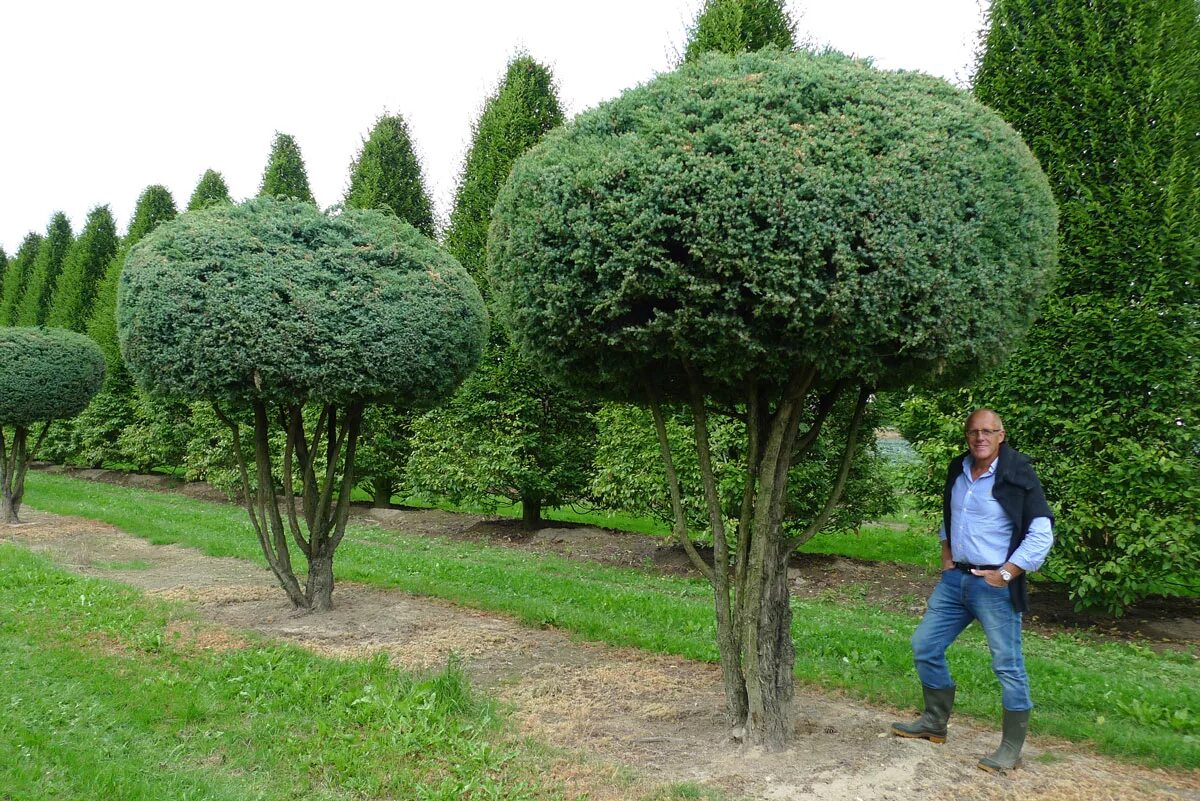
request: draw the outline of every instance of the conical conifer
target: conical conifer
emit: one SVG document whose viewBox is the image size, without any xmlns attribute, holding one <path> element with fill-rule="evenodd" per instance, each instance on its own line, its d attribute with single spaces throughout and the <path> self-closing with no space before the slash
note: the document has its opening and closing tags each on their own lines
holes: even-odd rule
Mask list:
<svg viewBox="0 0 1200 801">
<path fill-rule="evenodd" d="M 95 208 L 89 213 L 83 230 L 68 252 L 51 297 L 51 304 L 47 320 L 48 325 L 83 333 L 86 329 L 95 298 L 106 269 L 116 252 L 118 244 L 115 221 L 107 204 Z"/>
<path fill-rule="evenodd" d="M 258 196 L 283 197 L 315 202 L 310 187 L 302 155 L 296 140 L 292 136 L 277 132 Z"/>
<path fill-rule="evenodd" d="M 1060 210 L 1059 273 L 1036 324 L 1009 360 L 961 396 L 924 396 L 909 402 L 914 435 L 925 437 L 931 453 L 950 444 L 934 432 L 939 420 L 929 409 L 942 411 L 960 432 L 965 413 L 978 403 L 1002 413 L 1009 440 L 1033 459 L 1055 510 L 1055 545 L 1048 564 L 1081 605 L 1103 607 L 1113 613 L 1200 569 L 1200 450 L 1200 202 L 1200 102 L 1200 21 L 1195 0 L 1093 1 L 993 0 L 974 90 L 978 98 L 997 111 L 1022 135 L 1046 172 Z"/>
<path fill-rule="evenodd" d="M 204 174 L 198 183 L 189 200 L 186 210 L 191 211 L 207 207 L 217 203 L 227 203 L 232 202 L 227 185 L 221 173 L 209 168 Z"/>
<path fill-rule="evenodd" d="M 56 212 L 52 217 L 45 236 L 28 278 L 17 309 L 14 325 L 25 326 L 37 326 L 45 324 L 49 310 L 50 296 L 74 239 L 69 221 L 63 212 Z"/>
<path fill-rule="evenodd" d="M 520 357 L 500 326 L 492 325 L 492 339 L 477 372 L 467 380 L 450 402 L 416 421 L 408 478 L 415 488 L 454 499 L 494 504 L 497 492 L 520 504 L 525 528 L 538 527 L 544 507 L 572 502 L 585 494 L 595 436 L 591 403 L 547 383 L 537 370 Z M 486 247 L 492 207 L 516 160 L 564 119 L 549 70 L 526 54 L 513 58 L 497 91 L 484 103 L 464 165 L 446 238 L 446 248 L 469 270 L 489 303 L 492 296 L 486 264 Z"/>
<path fill-rule="evenodd" d="M 177 213 L 174 201 L 168 189 L 160 185 L 151 185 L 140 195 L 126 237 L 122 240 L 117 253 L 108 264 L 105 275 L 97 293 L 87 328 L 87 333 L 100 347 L 106 359 L 106 385 L 126 380 L 117 340 L 115 317 L 117 288 L 124 261 L 129 249 L 162 222 L 174 219 Z"/>
<path fill-rule="evenodd" d="M 13 258 L 8 261 L 3 280 L 3 295 L 0 299 L 0 325 L 14 325 L 24 288 L 44 238 L 41 234 L 32 231 L 26 235 Z"/>
<path fill-rule="evenodd" d="M 770 46 L 782 49 L 794 48 L 795 25 L 781 0 L 707 0 L 689 31 L 689 37 L 684 56 L 685 63 L 694 61 L 704 53 L 715 51 L 731 55 L 757 50 Z"/>
<path fill-rule="evenodd" d="M 563 115 L 550 71 L 528 55 L 519 55 L 508 64 L 504 78 L 495 94 L 488 99 L 475 126 L 472 143 L 466 156 L 445 238 L 445 246 L 468 270 L 490 303 L 491 292 L 486 269 L 486 245 L 492 207 L 517 158 L 536 143 L 550 130 L 563 122 Z"/>
<path fill-rule="evenodd" d="M 388 116 L 379 117 L 351 168 L 349 186 L 345 199 L 345 206 L 353 208 L 388 209 L 426 235 L 433 238 L 435 232 L 433 206 L 425 187 L 420 164 L 414 152 L 407 124 L 400 115 Z"/>
</svg>

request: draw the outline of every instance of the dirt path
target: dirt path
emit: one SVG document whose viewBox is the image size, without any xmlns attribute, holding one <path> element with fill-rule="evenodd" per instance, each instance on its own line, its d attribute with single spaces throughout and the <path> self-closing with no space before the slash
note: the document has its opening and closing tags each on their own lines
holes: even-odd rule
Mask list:
<svg viewBox="0 0 1200 801">
<path fill-rule="evenodd" d="M 127 583 L 157 596 L 187 601 L 208 621 L 220 627 L 256 631 L 335 656 L 360 656 L 384 651 L 394 663 L 411 668 L 440 668 L 452 650 L 460 656 L 473 681 L 512 706 L 522 732 L 585 758 L 561 760 L 555 778 L 571 791 L 588 792 L 593 800 L 636 797 L 664 783 L 692 781 L 721 789 L 731 797 L 783 801 L 812 798 L 833 801 L 990 799 L 1118 801 L 1129 799 L 1200 799 L 1200 772 L 1165 772 L 1128 766 L 1053 740 L 1034 737 L 1026 747 L 1027 767 L 1009 777 L 993 777 L 975 768 L 977 757 L 994 749 L 999 734 L 955 720 L 950 741 L 942 746 L 891 737 L 885 733 L 898 711 L 871 707 L 826 693 L 799 689 L 794 707 L 795 736 L 788 752 L 772 755 L 743 751 L 724 745 L 719 674 L 715 666 L 572 640 L 560 631 L 530 629 L 501 616 L 460 608 L 435 600 L 343 582 L 337 587 L 334 612 L 322 615 L 295 614 L 267 571 L 241 560 L 214 558 L 180 546 L 154 546 L 105 524 L 27 511 L 28 524 L 0 531 L 1 538 L 47 554 L 73 571 Z M 634 774 L 631 787 L 612 777 Z"/>
</svg>

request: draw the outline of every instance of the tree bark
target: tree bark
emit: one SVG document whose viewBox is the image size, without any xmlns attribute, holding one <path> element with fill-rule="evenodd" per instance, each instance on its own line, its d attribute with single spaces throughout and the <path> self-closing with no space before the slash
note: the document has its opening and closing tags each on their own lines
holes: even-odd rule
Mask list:
<svg viewBox="0 0 1200 801">
<path fill-rule="evenodd" d="M 391 482 L 385 478 L 375 478 L 372 482 L 373 499 L 372 503 L 374 508 L 389 508 L 391 504 L 392 489 Z"/>
<path fill-rule="evenodd" d="M 522 497 L 522 529 L 526 531 L 531 531 L 539 529 L 542 525 L 542 519 L 541 515 L 542 505 L 542 499 L 539 497 Z"/>
<path fill-rule="evenodd" d="M 308 561 L 308 575 L 305 592 L 309 604 L 308 608 L 312 611 L 328 611 L 333 608 L 332 595 L 334 585 L 333 562 L 333 553 L 311 556 Z"/>
</svg>

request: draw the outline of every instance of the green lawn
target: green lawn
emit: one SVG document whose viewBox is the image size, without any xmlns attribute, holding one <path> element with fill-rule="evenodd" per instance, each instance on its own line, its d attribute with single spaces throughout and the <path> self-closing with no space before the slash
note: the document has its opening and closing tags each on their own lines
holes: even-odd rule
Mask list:
<svg viewBox="0 0 1200 801">
<path fill-rule="evenodd" d="M 584 638 L 713 661 L 716 657 L 709 589 L 699 581 L 497 548 L 403 535 L 364 525 L 351 531 L 337 557 L 338 577 L 440 597 L 480 608 L 509 613 L 532 625 L 557 625 Z M 1153 765 L 1200 767 L 1200 663 L 1195 654 L 1156 653 L 1142 646 L 1091 642 L 1074 636 L 1029 637 L 1025 646 L 1037 708 L 1035 731 L 1091 744 L 1099 750 Z M 795 603 L 796 674 L 800 681 L 841 690 L 863 699 L 912 708 L 920 695 L 907 644 L 917 618 L 868 606 L 808 601 Z M 263 560 L 243 512 L 235 507 L 201 502 L 181 496 L 83 482 L 56 475 L 31 474 L 26 502 L 40 509 L 104 520 L 153 542 L 177 542 L 216 555 Z M 983 638 L 970 630 L 950 653 L 960 690 L 957 711 L 994 724 L 999 718 L 999 694 Z"/>
</svg>

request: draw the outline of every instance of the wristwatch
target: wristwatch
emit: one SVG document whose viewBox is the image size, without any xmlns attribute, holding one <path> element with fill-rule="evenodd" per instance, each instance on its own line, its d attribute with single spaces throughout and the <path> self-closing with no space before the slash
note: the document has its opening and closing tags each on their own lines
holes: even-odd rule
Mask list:
<svg viewBox="0 0 1200 801">
<path fill-rule="evenodd" d="M 1006 584 L 1012 581 L 1013 576 L 1008 570 L 1003 567 L 998 570 L 1000 576 Z"/>
</svg>

